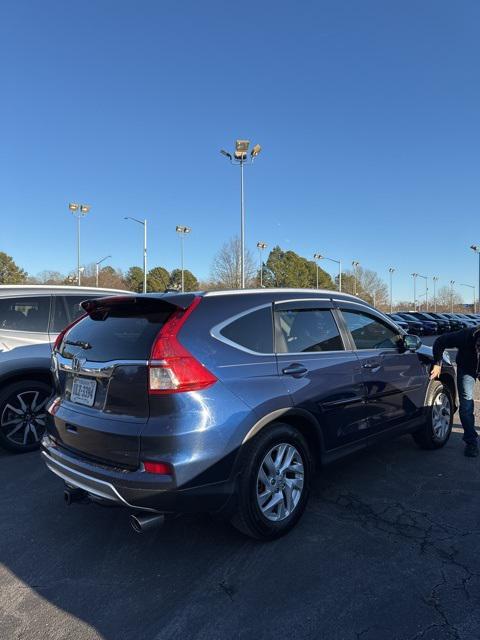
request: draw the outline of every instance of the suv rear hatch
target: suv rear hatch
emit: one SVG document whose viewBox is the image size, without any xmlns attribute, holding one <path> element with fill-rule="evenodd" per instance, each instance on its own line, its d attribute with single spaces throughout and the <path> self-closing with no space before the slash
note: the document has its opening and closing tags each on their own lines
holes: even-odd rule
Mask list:
<svg viewBox="0 0 480 640">
<path fill-rule="evenodd" d="M 117 296 L 86 301 L 82 305 L 87 314 L 60 334 L 55 345 L 53 358 L 57 389 L 61 402 L 53 409 L 54 425 L 50 425 L 50 433 L 60 445 L 84 457 L 103 463 L 129 469 L 137 468 L 139 464 L 140 436 L 149 415 L 149 364 L 152 351 L 159 334 L 169 319 L 181 315 L 194 299 L 192 294 L 177 295 Z"/>
</svg>

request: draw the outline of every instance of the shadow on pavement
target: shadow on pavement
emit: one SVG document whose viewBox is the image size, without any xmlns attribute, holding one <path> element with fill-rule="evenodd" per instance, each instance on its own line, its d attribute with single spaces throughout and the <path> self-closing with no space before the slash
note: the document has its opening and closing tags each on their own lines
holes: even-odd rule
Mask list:
<svg viewBox="0 0 480 640">
<path fill-rule="evenodd" d="M 266 545 L 244 538 L 227 525 L 207 517 L 183 517 L 167 524 L 165 528 L 140 536 L 129 529 L 127 511 L 82 505 L 64 506 L 62 499 L 62 482 L 45 471 L 38 454 L 15 456 L 0 453 L 1 511 L 0 615 L 3 638 L 80 640 L 249 638 L 408 639 L 440 640 L 450 638 L 478 640 L 480 579 L 479 460 L 464 459 L 460 434 L 454 433 L 445 449 L 434 452 L 419 451 L 410 437 L 403 437 L 326 470 L 316 481 L 308 510 L 297 528 L 287 537 Z"/>
</svg>

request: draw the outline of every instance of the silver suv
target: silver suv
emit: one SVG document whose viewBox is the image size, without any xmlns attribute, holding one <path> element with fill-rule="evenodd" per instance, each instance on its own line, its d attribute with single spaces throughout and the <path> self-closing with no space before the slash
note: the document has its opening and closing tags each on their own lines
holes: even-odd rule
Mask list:
<svg viewBox="0 0 480 640">
<path fill-rule="evenodd" d="M 52 393 L 53 385 L 50 370 L 51 346 L 60 331 L 82 313 L 80 303 L 88 298 L 129 292 L 115 290 L 68 286 L 16 285 L 0 285 L 0 445 L 12 451 L 21 452 L 37 449 L 46 425 L 46 402 Z"/>
</svg>

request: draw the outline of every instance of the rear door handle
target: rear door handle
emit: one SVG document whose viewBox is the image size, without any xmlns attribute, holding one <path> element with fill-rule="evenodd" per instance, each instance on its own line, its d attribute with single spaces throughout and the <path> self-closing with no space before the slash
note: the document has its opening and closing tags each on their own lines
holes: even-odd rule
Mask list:
<svg viewBox="0 0 480 640">
<path fill-rule="evenodd" d="M 281 370 L 283 371 L 281 372 L 286 375 L 291 375 L 295 377 L 300 377 L 304 375 L 308 372 L 308 370 L 305 366 L 298 364 L 293 364 Z"/>
<path fill-rule="evenodd" d="M 377 361 L 373 361 L 369 362 L 366 362 L 362 364 L 362 366 L 363 368 L 368 370 L 379 369 L 381 366 L 381 362 Z"/>
</svg>

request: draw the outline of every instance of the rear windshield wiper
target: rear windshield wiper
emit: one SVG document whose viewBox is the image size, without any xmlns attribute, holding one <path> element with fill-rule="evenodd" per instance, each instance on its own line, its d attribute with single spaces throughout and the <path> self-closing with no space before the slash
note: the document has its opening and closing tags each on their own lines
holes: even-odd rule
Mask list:
<svg viewBox="0 0 480 640">
<path fill-rule="evenodd" d="M 72 341 L 70 340 L 65 340 L 65 344 L 81 347 L 82 349 L 87 350 L 92 348 L 92 346 L 90 343 L 79 340 Z"/>
</svg>

